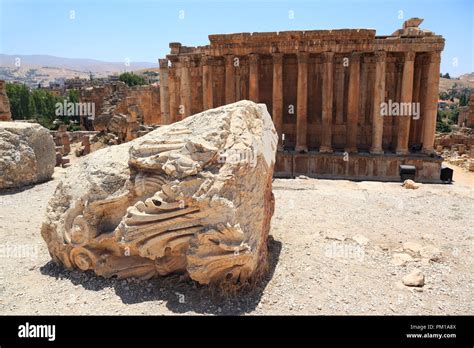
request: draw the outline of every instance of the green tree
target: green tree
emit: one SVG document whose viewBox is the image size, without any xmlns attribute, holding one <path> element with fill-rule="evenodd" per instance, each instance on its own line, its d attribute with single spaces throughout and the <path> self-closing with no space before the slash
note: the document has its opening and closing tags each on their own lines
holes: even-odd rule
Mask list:
<svg viewBox="0 0 474 348">
<path fill-rule="evenodd" d="M 126 83 L 128 86 L 145 85 L 147 84 L 146 80 L 141 76 L 133 74 L 135 73 L 124 72 L 126 73 L 122 73 L 119 77 L 119 80 Z"/>
<path fill-rule="evenodd" d="M 57 119 L 56 112 L 56 104 L 64 102 L 62 98 L 54 95 L 48 91 L 44 89 L 36 89 L 31 92 L 35 107 L 35 118 L 39 123 L 47 128 L 54 129 L 58 126 L 53 122 Z"/>
<path fill-rule="evenodd" d="M 68 98 L 67 98 L 69 102 L 78 103 L 79 101 L 79 90 L 75 89 L 71 89 L 69 90 L 68 91 Z"/>
<path fill-rule="evenodd" d="M 34 102 L 31 98 L 31 95 L 28 87 L 22 84 L 10 83 L 6 83 L 6 89 L 7 95 L 10 101 L 10 106 L 13 120 L 29 119 L 33 117 L 35 112 Z"/>
<path fill-rule="evenodd" d="M 7 83 L 6 88 L 8 97 L 10 101 L 10 104 L 13 120 L 31 119 L 35 119 L 42 125 L 50 129 L 53 129 L 58 126 L 54 123 L 57 117 L 55 112 L 56 110 L 56 103 L 63 101 L 61 97 L 55 96 L 47 90 L 42 88 L 33 89 L 31 92 L 26 85 L 11 83 Z"/>
</svg>

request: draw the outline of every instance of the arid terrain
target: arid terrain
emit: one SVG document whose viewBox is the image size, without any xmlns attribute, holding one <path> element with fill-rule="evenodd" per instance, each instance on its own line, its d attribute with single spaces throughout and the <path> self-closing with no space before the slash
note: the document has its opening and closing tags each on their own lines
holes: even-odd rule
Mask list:
<svg viewBox="0 0 474 348">
<path fill-rule="evenodd" d="M 274 180 L 273 189 L 277 203 L 269 238 L 270 264 L 268 276 L 255 287 L 235 296 L 221 297 L 210 293 L 207 288 L 174 276 L 146 281 L 106 279 L 87 273 L 66 270 L 52 262 L 40 233 L 47 203 L 65 170 L 57 168 L 52 181 L 18 190 L 7 190 L 0 194 L 0 234 L 2 238 L 0 253 L 2 265 L 0 269 L 0 314 L 145 314 L 149 315 L 172 314 L 378 314 L 420 314 L 453 315 L 474 313 L 473 229 L 474 174 L 453 166 L 455 183 L 451 185 L 422 185 L 416 190 L 405 189 L 398 183 L 364 182 L 306 179 Z M 406 287 L 401 279 L 415 269 L 421 270 L 425 278 L 424 287 Z"/>
</svg>

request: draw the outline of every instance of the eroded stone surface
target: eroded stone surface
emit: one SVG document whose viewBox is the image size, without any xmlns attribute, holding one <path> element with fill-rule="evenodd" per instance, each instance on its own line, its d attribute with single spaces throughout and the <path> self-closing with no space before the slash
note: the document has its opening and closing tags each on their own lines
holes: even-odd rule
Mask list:
<svg viewBox="0 0 474 348">
<path fill-rule="evenodd" d="M 267 259 L 267 239 L 274 203 L 271 187 L 277 140 L 276 132 L 265 105 L 242 101 L 188 117 L 182 121 L 156 130 L 142 137 L 124 144 L 96 151 L 73 166 L 58 187 L 47 208 L 47 218 L 42 227 L 42 233 L 53 259 L 69 268 L 90 269 L 105 277 L 116 276 L 123 278 L 133 276 L 143 278 L 174 273 L 185 273 L 201 284 L 241 284 L 254 279 L 265 270 Z"/>
<path fill-rule="evenodd" d="M 56 162 L 55 145 L 52 137 L 47 129 L 38 124 L 34 124 L 17 122 L 0 122 L 0 189 L 6 188 L 19 187 L 44 181 L 50 179 L 53 173 Z"/>
</svg>

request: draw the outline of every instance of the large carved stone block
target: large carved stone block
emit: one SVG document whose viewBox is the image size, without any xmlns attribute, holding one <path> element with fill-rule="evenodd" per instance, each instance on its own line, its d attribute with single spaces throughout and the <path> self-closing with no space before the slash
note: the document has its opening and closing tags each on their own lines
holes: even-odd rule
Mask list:
<svg viewBox="0 0 474 348">
<path fill-rule="evenodd" d="M 252 281 L 264 272 L 267 262 L 267 238 L 274 207 L 272 188 L 272 178 L 277 142 L 276 131 L 264 104 L 242 101 L 188 117 L 181 121 L 158 129 L 133 141 L 94 152 L 74 165 L 57 188 L 47 210 L 47 217 L 41 231 L 53 259 L 69 268 L 92 270 L 100 276 L 135 277 L 145 278 L 173 273 L 183 273 L 202 284 L 236 285 Z"/>
<path fill-rule="evenodd" d="M 6 188 L 19 187 L 45 181 L 50 179 L 53 173 L 56 162 L 55 145 L 52 137 L 47 129 L 38 124 L 25 123 L 21 122 L 0 122 L 0 189 Z"/>
</svg>

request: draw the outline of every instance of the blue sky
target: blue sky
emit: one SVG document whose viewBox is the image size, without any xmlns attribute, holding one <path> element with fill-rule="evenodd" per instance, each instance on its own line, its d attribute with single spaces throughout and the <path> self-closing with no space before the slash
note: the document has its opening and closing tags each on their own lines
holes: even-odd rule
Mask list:
<svg viewBox="0 0 474 348">
<path fill-rule="evenodd" d="M 426 19 L 421 26 L 444 36 L 446 41 L 441 70 L 454 76 L 474 70 L 474 1 L 470 0 L 338 0 L 334 1 L 284 0 L 230 0 L 226 1 L 204 0 L 135 0 L 0 0 L 0 52 L 7 54 L 44 54 L 74 58 L 90 58 L 109 61 L 124 61 L 127 57 L 132 61 L 146 61 L 153 62 L 169 53 L 168 42 L 178 42 L 190 46 L 208 44 L 207 34 L 242 32 L 350 28 L 375 28 L 378 35 L 389 35 L 402 26 L 403 21 L 411 17 L 420 17 Z M 289 11 L 293 11 L 294 18 L 290 18 Z M 75 19 L 69 18 L 73 10 Z"/>
</svg>

